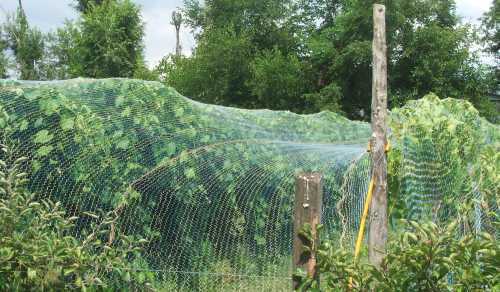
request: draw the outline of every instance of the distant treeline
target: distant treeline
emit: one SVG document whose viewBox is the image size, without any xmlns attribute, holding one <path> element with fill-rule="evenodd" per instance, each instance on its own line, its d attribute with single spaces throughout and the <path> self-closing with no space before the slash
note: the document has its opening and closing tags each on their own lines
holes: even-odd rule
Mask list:
<svg viewBox="0 0 500 292">
<path fill-rule="evenodd" d="M 144 58 L 144 26 L 140 7 L 129 0 L 78 0 L 73 4 L 80 16 L 52 33 L 44 34 L 30 24 L 22 7 L 1 26 L 0 57 L 0 74 L 4 77 L 13 72 L 21 79 L 41 80 L 62 79 L 77 77 L 124 77 L 163 81 L 191 98 L 210 103 L 249 108 L 285 109 L 301 113 L 307 113 L 328 110 L 342 113 L 351 118 L 369 119 L 371 92 L 371 77 L 372 1 L 358 0 L 186 0 L 175 23 L 182 22 L 181 33 L 188 33 L 186 27 L 195 35 L 196 44 L 190 57 L 168 53 L 155 68 L 147 68 Z M 462 22 L 457 14 L 455 0 L 425 0 L 417 1 L 394 0 L 384 1 L 387 8 L 387 36 L 389 64 L 389 100 L 391 108 L 431 92 L 443 97 L 463 98 L 470 101 L 490 120 L 497 120 L 496 109 L 488 98 L 499 89 L 499 50 L 500 36 L 498 30 L 499 0 L 494 2 L 477 27 Z M 165 19 L 165 26 L 169 26 L 172 20 Z"/>
</svg>

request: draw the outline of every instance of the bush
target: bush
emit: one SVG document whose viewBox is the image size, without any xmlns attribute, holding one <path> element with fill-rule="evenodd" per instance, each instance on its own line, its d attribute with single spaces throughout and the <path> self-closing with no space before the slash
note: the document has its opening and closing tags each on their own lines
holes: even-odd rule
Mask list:
<svg viewBox="0 0 500 292">
<path fill-rule="evenodd" d="M 477 236 L 470 234 L 457 238 L 457 222 L 452 223 L 442 229 L 432 222 L 419 224 L 413 221 L 406 221 L 409 230 L 401 233 L 397 238 L 389 243 L 388 252 L 382 263 L 381 268 L 377 269 L 368 263 L 356 262 L 350 252 L 340 249 L 329 241 L 320 244 L 316 250 L 318 263 L 317 268 L 320 278 L 321 291 L 500 291 L 500 246 L 490 234 L 482 233 Z M 319 283 L 298 273 L 301 284 L 301 289 L 306 290 L 319 291 Z M 307 237 L 307 231 L 303 235 Z"/>
<path fill-rule="evenodd" d="M 120 207 L 100 217 L 89 212 L 86 219 L 95 222 L 90 230 L 84 233 L 84 239 L 75 238 L 74 222 L 82 218 L 68 217 L 59 202 L 54 203 L 49 200 L 37 200 L 35 195 L 26 191 L 23 187 L 27 181 L 26 176 L 21 170 L 26 158 L 11 159 L 12 155 L 6 146 L 2 146 L 2 152 L 0 163 L 0 281 L 0 291 L 26 291 L 78 289 L 83 290 L 101 288 L 117 289 L 127 284 L 134 287 L 149 288 L 153 274 L 135 270 L 143 264 L 140 256 L 141 246 L 146 243 L 146 240 L 120 234 L 115 225 L 120 212 Z M 9 166 L 8 160 L 14 161 Z"/>
</svg>

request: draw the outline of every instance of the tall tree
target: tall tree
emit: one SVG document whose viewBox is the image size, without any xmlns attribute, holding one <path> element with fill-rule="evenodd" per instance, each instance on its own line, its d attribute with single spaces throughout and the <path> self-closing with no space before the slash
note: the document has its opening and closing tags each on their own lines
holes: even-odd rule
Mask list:
<svg viewBox="0 0 500 292">
<path fill-rule="evenodd" d="M 182 13 L 175 11 L 172 12 L 172 17 L 171 24 L 175 26 L 174 27 L 176 31 L 176 52 L 175 50 L 176 56 L 180 56 L 182 52 L 182 50 L 180 42 L 180 29 L 183 21 L 182 14 Z"/>
<path fill-rule="evenodd" d="M 166 82 L 190 97 L 209 102 L 253 108 L 287 109 L 299 112 L 309 112 L 321 110 L 333 110 L 357 119 L 369 119 L 371 87 L 372 2 L 385 2 L 387 9 L 387 33 L 389 77 L 389 106 L 399 106 L 409 99 L 418 98 L 432 91 L 443 97 L 468 98 L 487 116 L 489 105 L 484 100 L 491 88 L 492 77 L 484 72 L 480 58 L 473 52 L 478 40 L 469 26 L 461 24 L 456 14 L 455 0 L 389 0 L 385 1 L 345 0 L 207 0 L 202 3 L 197 0 L 185 0 L 184 14 L 186 22 L 193 30 L 197 44 L 192 56 L 183 58 L 167 57 L 162 63 L 163 76 Z"/>
<path fill-rule="evenodd" d="M 0 78 L 5 78 L 7 77 L 8 63 L 8 59 L 6 55 L 6 49 L 8 48 L 8 44 L 6 40 L 5 41 L 4 36 L 2 32 L 2 28 L 0 26 Z"/>
<path fill-rule="evenodd" d="M 35 80 L 40 79 L 40 74 L 39 65 L 41 64 L 44 53 L 44 38 L 42 33 L 37 29 L 30 26 L 23 8 L 21 0 L 19 0 L 19 5 L 15 15 L 9 17 L 4 27 L 7 37 L 8 46 L 12 51 L 16 61 L 20 79 L 28 80 Z"/>
<path fill-rule="evenodd" d="M 128 0 L 106 0 L 100 1 L 100 5 L 91 5 L 85 7 L 92 7 L 82 14 L 82 18 L 79 24 L 82 37 L 78 40 L 79 52 L 82 64 L 82 75 L 89 77 L 101 78 L 106 77 L 133 77 L 135 73 L 143 63 L 143 46 L 144 26 L 139 7 Z M 88 3 L 89 1 L 80 1 L 80 3 Z"/>
<path fill-rule="evenodd" d="M 66 21 L 64 25 L 54 32 L 47 34 L 47 41 L 46 60 L 45 64 L 47 79 L 65 79 L 83 76 L 83 69 L 85 65 L 82 60 L 80 44 L 82 36 L 78 22 L 70 21 Z"/>
<path fill-rule="evenodd" d="M 484 15 L 482 19 L 483 30 L 484 34 L 484 39 L 486 43 L 487 50 L 496 56 L 497 62 L 500 58 L 500 0 L 494 0 L 489 10 Z"/>
<path fill-rule="evenodd" d="M 293 0 L 237 0 L 233 1 L 221 0 L 207 0 L 202 4 L 197 0 L 186 0 L 184 9 L 185 23 L 195 31 L 198 44 L 191 57 L 187 58 L 168 57 L 163 62 L 164 75 L 167 83 L 175 87 L 183 93 L 189 96 L 202 101 L 253 108 L 257 107 L 284 108 L 282 100 L 288 100 L 290 96 L 276 96 L 272 99 L 268 99 L 268 93 L 271 89 L 261 90 L 255 87 L 259 84 L 257 80 L 277 69 L 271 67 L 283 62 L 278 58 L 292 59 L 299 46 L 299 41 L 288 23 L 292 14 L 291 4 Z M 282 89 L 291 83 L 287 79 L 285 83 L 275 82 L 266 86 L 274 86 L 279 85 Z M 289 72 L 300 73 L 296 68 L 286 67 Z M 264 63 L 271 56 L 279 59 Z M 295 102 L 290 102 L 289 107 L 296 107 Z M 259 100 L 266 100 L 266 105 L 262 104 Z M 298 75 L 290 78 L 298 80 Z M 299 61 L 293 65 L 301 65 Z"/>
<path fill-rule="evenodd" d="M 95 6 L 97 6 L 101 4 L 105 1 L 108 1 L 106 0 L 77 0 L 76 7 L 77 10 L 83 13 L 87 13 L 89 11 Z"/>
<path fill-rule="evenodd" d="M 387 36 L 389 61 L 389 90 L 390 102 L 391 106 L 400 105 L 409 99 L 418 98 L 432 91 L 443 97 L 468 98 L 478 102 L 484 94 L 485 81 L 478 69 L 478 62 L 471 50 L 475 40 L 469 27 L 460 24 L 456 12 L 454 0 L 435 1 L 431 0 L 412 1 L 394 0 L 385 2 L 387 9 Z M 370 38 L 372 33 L 371 10 L 372 1 L 354 0 L 335 1 L 336 5 L 319 0 L 315 0 L 316 5 L 307 4 L 302 11 L 309 17 L 316 15 L 316 19 L 309 21 L 313 26 L 307 39 L 307 44 L 310 54 L 304 59 L 312 64 L 319 89 L 328 86 L 338 86 L 340 90 L 342 108 L 352 118 L 368 118 L 367 114 L 370 110 L 371 50 Z"/>
<path fill-rule="evenodd" d="M 485 13 L 482 19 L 482 26 L 484 35 L 483 39 L 486 45 L 486 52 L 492 56 L 494 61 L 494 69 L 496 78 L 496 85 L 494 89 L 496 91 L 500 90 L 500 0 L 494 0 L 488 12 Z"/>
</svg>

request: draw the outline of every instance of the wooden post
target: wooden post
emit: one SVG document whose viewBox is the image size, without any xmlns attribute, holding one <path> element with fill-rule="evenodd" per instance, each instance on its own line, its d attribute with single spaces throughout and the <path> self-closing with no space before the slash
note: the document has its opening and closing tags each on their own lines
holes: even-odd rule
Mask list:
<svg viewBox="0 0 500 292">
<path fill-rule="evenodd" d="M 298 267 L 304 269 L 310 277 L 317 277 L 316 268 L 316 258 L 315 254 L 307 254 L 303 253 L 303 245 L 307 243 L 299 234 L 300 229 L 308 222 L 311 226 L 312 233 L 315 245 L 319 244 L 319 240 L 317 232 L 317 226 L 321 221 L 322 197 L 322 177 L 320 173 L 304 173 L 296 176 L 296 189 L 294 211 L 294 224 L 293 247 L 293 267 L 295 272 Z M 294 279 L 293 287 L 296 289 L 299 283 Z"/>
<path fill-rule="evenodd" d="M 372 172 L 374 183 L 373 197 L 370 210 L 369 245 L 369 259 L 371 263 L 378 267 L 384 257 L 388 230 L 387 207 L 387 166 L 386 145 L 387 141 L 386 134 L 387 101 L 387 55 L 386 38 L 385 15 L 385 5 L 374 4 L 373 9 L 373 20 L 374 24 L 373 39 L 373 60 L 372 107 L 371 121 L 373 133 L 371 143 L 371 150 L 373 166 L 373 172 Z"/>
</svg>

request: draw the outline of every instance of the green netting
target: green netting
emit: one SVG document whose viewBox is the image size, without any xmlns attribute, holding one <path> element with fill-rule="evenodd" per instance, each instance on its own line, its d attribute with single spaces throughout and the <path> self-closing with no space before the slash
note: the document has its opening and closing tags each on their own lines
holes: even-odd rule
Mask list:
<svg viewBox="0 0 500 292">
<path fill-rule="evenodd" d="M 82 217 L 77 223 L 77 232 L 90 224 L 90 218 L 81 215 L 84 211 L 111 210 L 126 201 L 127 205 L 121 216 L 121 231 L 153 238 L 145 253 L 145 268 L 156 271 L 166 281 L 177 288 L 196 289 L 222 288 L 235 289 L 255 289 L 267 282 L 273 290 L 289 289 L 291 270 L 292 209 L 294 194 L 294 177 L 298 172 L 317 171 L 324 173 L 324 222 L 330 234 L 340 236 L 344 222 L 338 218 L 337 205 L 343 193 L 351 191 L 360 195 L 364 192 L 369 176 L 369 159 L 365 152 L 366 142 L 370 135 L 369 124 L 350 121 L 336 114 L 326 113 L 303 116 L 289 112 L 253 111 L 201 104 L 183 97 L 173 90 L 158 83 L 116 79 L 104 80 L 77 80 L 56 82 L 26 82 L 2 81 L 0 95 L 2 109 L 9 118 L 1 120 L 4 137 L 16 150 L 17 154 L 29 157 L 30 191 L 62 202 L 71 215 Z"/>
<path fill-rule="evenodd" d="M 158 83 L 121 79 L 94 80 L 76 79 L 56 82 L 22 82 L 5 80 L 0 82 L 0 120 L 1 142 L 11 145 L 19 156 L 30 157 L 25 167 L 30 176 L 29 189 L 42 197 L 61 201 L 70 214 L 81 217 L 76 224 L 75 233 L 89 226 L 93 219 L 82 215 L 85 211 L 110 210 L 122 206 L 119 223 L 121 232 L 143 236 L 151 240 L 143 254 L 144 262 L 139 268 L 154 272 L 164 290 L 267 290 L 278 291 L 291 289 L 291 258 L 294 179 L 299 172 L 322 172 L 324 182 L 323 222 L 326 235 L 346 245 L 351 244 L 357 231 L 370 176 L 371 160 L 365 149 L 372 132 L 368 123 L 351 121 L 337 114 L 326 112 L 310 115 L 264 110 L 246 110 L 197 103 Z M 426 98 L 391 114 L 391 138 L 394 150 L 390 154 L 393 194 L 397 194 L 398 217 L 417 219 L 430 216 L 437 220 L 456 213 L 452 201 L 472 195 L 488 204 L 488 210 L 498 211 L 498 199 L 491 197 L 492 181 L 486 187 L 479 177 L 482 170 L 480 155 L 489 147 L 498 147 L 498 128 L 483 121 L 467 103 Z M 474 224 L 482 226 L 487 213 L 481 202 Z M 463 173 L 464 167 L 477 174 Z"/>
<path fill-rule="evenodd" d="M 392 111 L 390 123 L 394 141 L 399 144 L 399 148 L 391 157 L 400 167 L 397 172 L 400 185 L 398 191 L 405 204 L 399 207 L 405 211 L 406 218 L 416 220 L 429 219 L 440 224 L 454 218 L 463 217 L 463 232 L 472 232 L 485 231 L 496 233 L 495 229 L 488 223 L 495 215 L 499 215 L 500 161 L 499 150 L 500 134 L 499 127 L 488 122 L 480 116 L 470 103 L 462 100 L 446 99 L 440 100 L 434 95 L 429 95 L 420 100 L 409 102 L 405 107 Z M 471 202 L 474 207 L 472 214 L 465 214 L 461 204 L 465 202 Z"/>
</svg>

